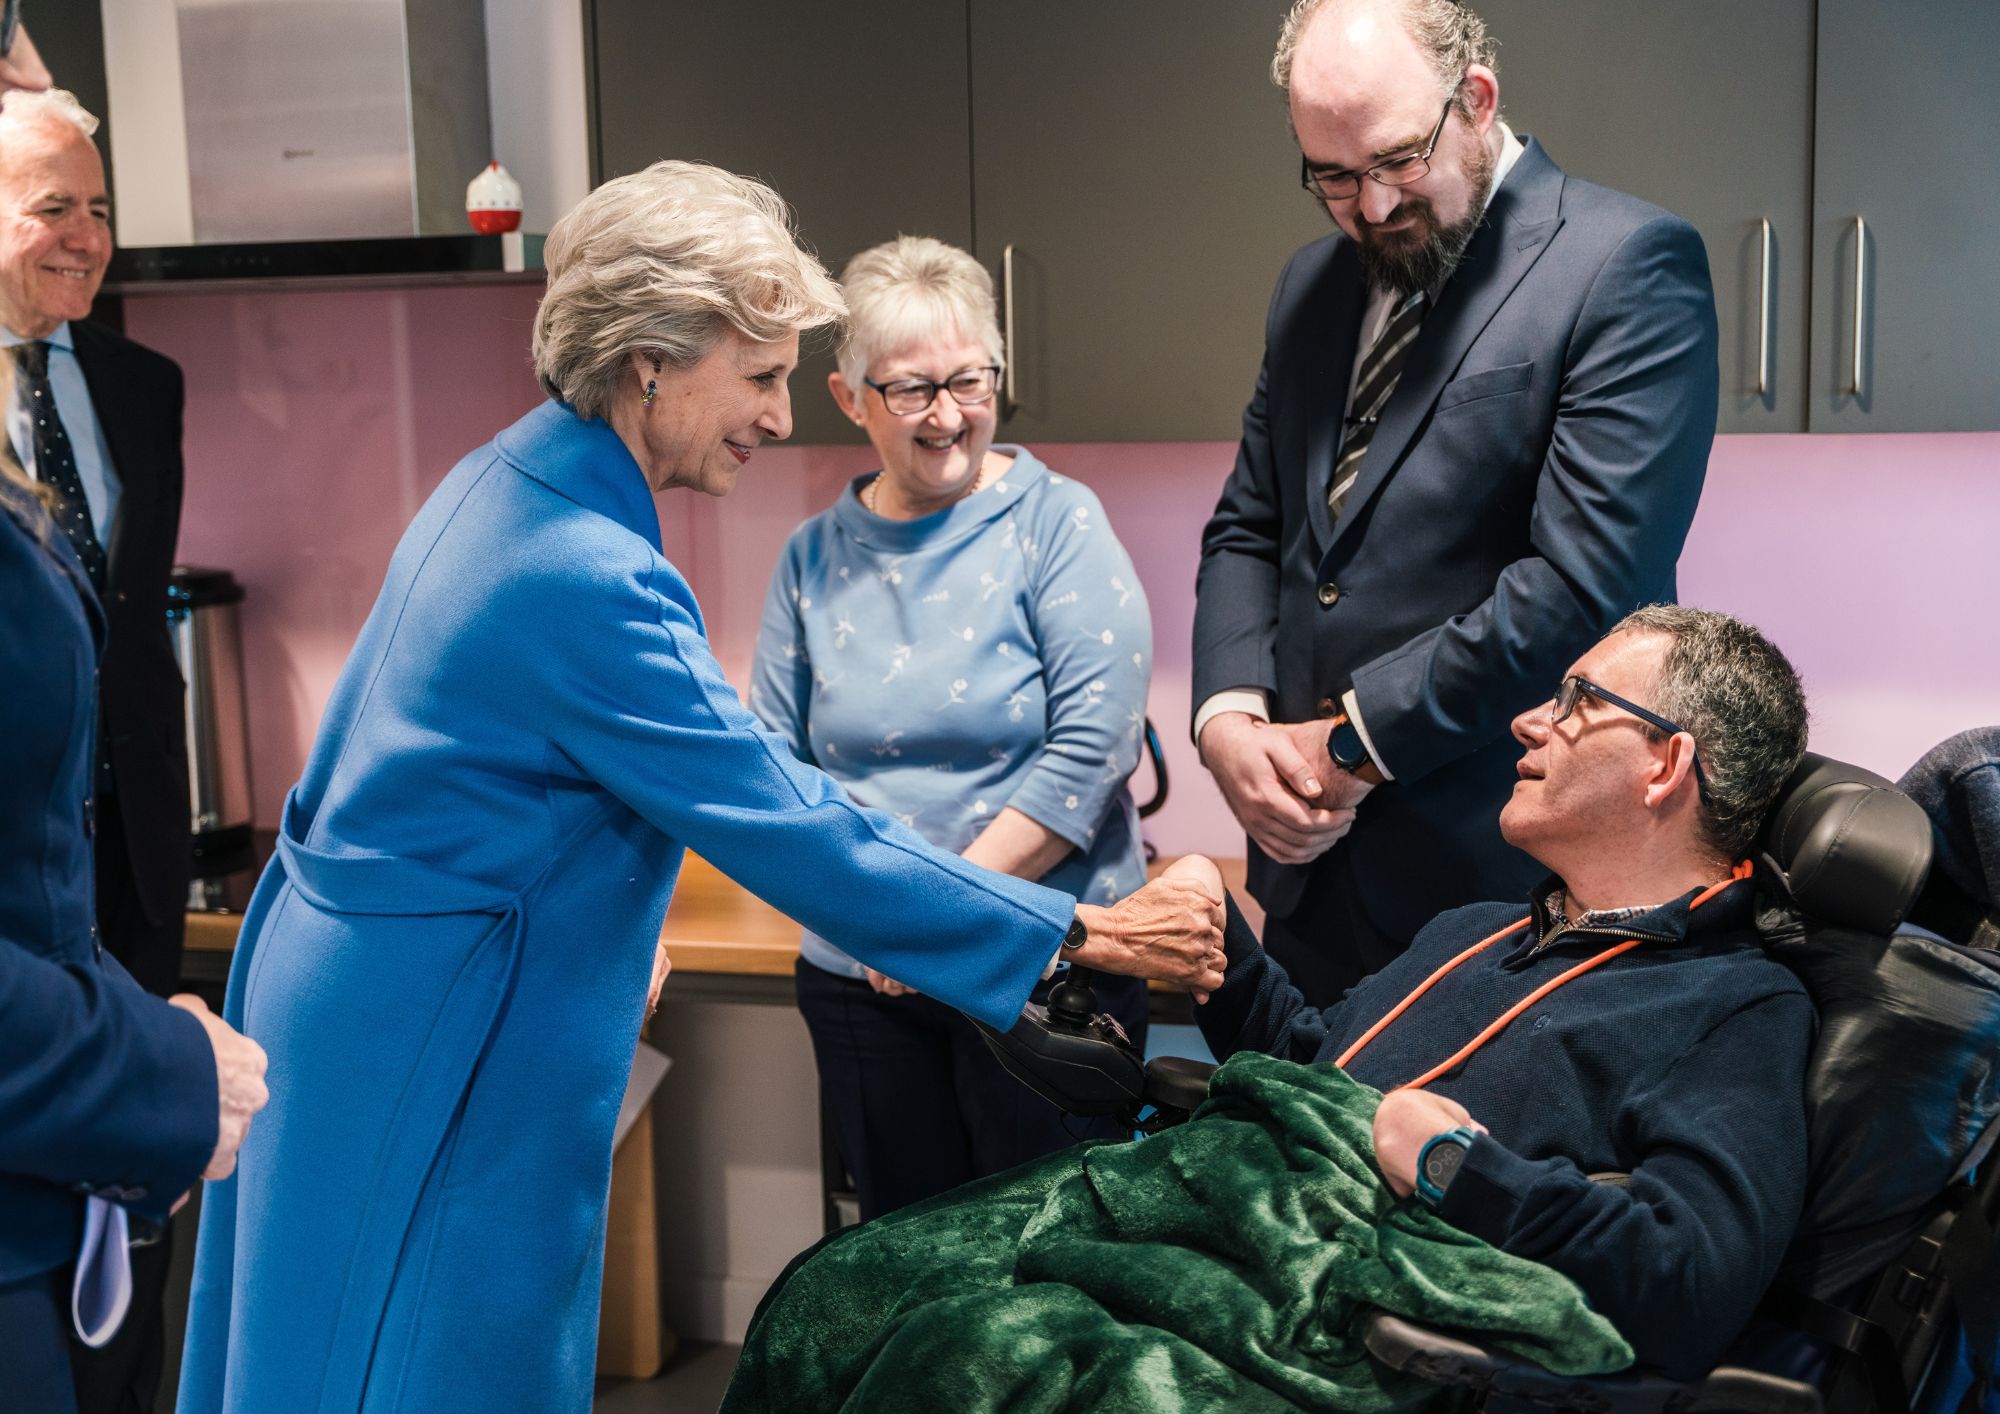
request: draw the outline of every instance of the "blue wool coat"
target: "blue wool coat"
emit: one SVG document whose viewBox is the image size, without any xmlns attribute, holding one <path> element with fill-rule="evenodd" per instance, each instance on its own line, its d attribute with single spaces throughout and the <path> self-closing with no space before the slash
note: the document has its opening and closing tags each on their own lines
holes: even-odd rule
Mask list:
<svg viewBox="0 0 2000 1414">
<path fill-rule="evenodd" d="M 852 801 L 753 721 L 714 663 L 690 587 L 659 550 L 657 510 L 638 467 L 609 428 L 549 402 L 458 464 L 411 523 L 335 692 L 240 935 L 225 1013 L 268 1049 L 272 1102 L 254 1127 L 235 1178 L 206 1194 L 179 1408 L 185 1411 L 587 1410 L 591 1398 L 612 1129 L 640 1026 L 653 950 L 686 845 L 760 896 L 880 969 L 996 1025 L 1012 1022 L 1075 911 L 1067 895 L 978 869 Z"/>
</svg>

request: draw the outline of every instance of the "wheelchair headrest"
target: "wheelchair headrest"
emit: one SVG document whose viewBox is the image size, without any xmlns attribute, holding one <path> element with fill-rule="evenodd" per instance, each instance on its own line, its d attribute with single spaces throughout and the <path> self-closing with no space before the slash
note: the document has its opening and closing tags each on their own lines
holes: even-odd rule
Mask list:
<svg viewBox="0 0 2000 1414">
<path fill-rule="evenodd" d="M 1769 814 L 1762 835 L 1763 861 L 1783 884 L 1800 910 L 1815 921 L 1881 936 L 1898 928 L 1922 888 L 1932 862 L 1933 840 L 1929 818 L 1916 803 L 1881 776 L 1857 767 L 1807 752 Z"/>
</svg>

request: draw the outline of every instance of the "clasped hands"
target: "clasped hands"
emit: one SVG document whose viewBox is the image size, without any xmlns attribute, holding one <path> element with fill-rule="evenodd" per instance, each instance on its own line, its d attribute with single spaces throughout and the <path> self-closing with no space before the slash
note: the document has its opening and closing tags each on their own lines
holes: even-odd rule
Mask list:
<svg viewBox="0 0 2000 1414">
<path fill-rule="evenodd" d="M 1224 712 L 1205 723 L 1198 746 L 1203 761 L 1216 780 L 1233 815 L 1267 856 L 1279 864 L 1305 865 L 1326 852 L 1350 830 L 1359 803 L 1374 787 L 1372 782 L 1335 765 L 1327 751 L 1329 722 L 1271 723 L 1242 712 Z"/>
</svg>

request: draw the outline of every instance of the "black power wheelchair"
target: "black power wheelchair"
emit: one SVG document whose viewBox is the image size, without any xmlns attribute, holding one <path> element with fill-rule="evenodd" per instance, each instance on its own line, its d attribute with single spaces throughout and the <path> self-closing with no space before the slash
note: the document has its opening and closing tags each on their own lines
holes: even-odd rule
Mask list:
<svg viewBox="0 0 2000 1414">
<path fill-rule="evenodd" d="M 1550 1409 L 1626 1414 L 1687 1410 L 1743 1410 L 1763 1414 L 1873 1414 L 2000 1409 L 1993 1367 L 2000 1342 L 2000 1154 L 2000 953 L 1967 945 L 1992 934 L 1992 920 L 1932 868 L 1933 832 L 1925 811 L 1879 775 L 1808 754 L 1773 810 L 1760 843 L 1760 925 L 1772 954 L 1800 974 L 1821 1017 L 1807 1076 L 1811 1174 L 1802 1225 L 1758 1316 L 1760 1331 L 1783 1330 L 1790 1374 L 1726 1365 L 1691 1383 L 1641 1371 L 1587 1379 L 1562 1378 L 1456 1337 L 1377 1312 L 1363 1338 L 1377 1360 L 1435 1383 L 1473 1388 L 1489 1412 Z M 1204 1098 L 1213 1065 L 1172 1057 L 1145 1062 L 1109 1016 L 1097 1014 L 1088 975 L 1074 969 L 1044 1007 L 1031 1006 L 1008 1033 L 982 1028 L 994 1053 L 1014 1076 L 1070 1114 L 1122 1116 L 1144 1133 L 1185 1121 Z"/>
</svg>

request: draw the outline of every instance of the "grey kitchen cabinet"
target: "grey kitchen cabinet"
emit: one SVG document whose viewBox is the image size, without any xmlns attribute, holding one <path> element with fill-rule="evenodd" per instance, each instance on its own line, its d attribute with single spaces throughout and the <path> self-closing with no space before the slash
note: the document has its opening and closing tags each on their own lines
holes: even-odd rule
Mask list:
<svg viewBox="0 0 2000 1414">
<path fill-rule="evenodd" d="M 1234 440 L 1254 385 L 1270 294 L 1289 254 L 1332 228 L 1323 211 L 1300 187 L 1283 98 L 1267 76 L 1285 0 L 971 0 L 973 176 L 976 252 L 1011 292 L 1013 400 L 1001 436 L 1025 442 Z"/>
<path fill-rule="evenodd" d="M 1640 196 L 1684 217 L 1698 228 L 1707 247 L 1719 321 L 1720 432 L 1803 431 L 1806 425 L 1808 299 L 1811 251 L 1814 0 L 1676 0 L 1670 4 L 1564 0 L 1473 0 L 1499 44 L 1498 65 L 1503 115 L 1518 134 L 1533 135 L 1567 173 Z"/>
<path fill-rule="evenodd" d="M 1022 441 L 1233 440 L 1254 379 L 1270 290 L 1289 253 L 1330 229 L 1324 211 L 1296 187 L 1297 153 L 1267 68 L 1286 0 L 873 0 L 858 8 L 785 0 L 747 7 L 590 0 L 597 175 L 609 178 L 662 156 L 699 157 L 765 177 L 797 208 L 804 233 L 835 272 L 853 252 L 900 232 L 930 234 L 974 249 L 1010 296 L 1012 380 L 1002 438 Z M 1497 37 L 1504 114 L 1569 172 L 1649 199 L 1692 220 L 1708 247 L 1720 324 L 1721 431 L 1966 430 L 2000 427 L 2000 322 L 1990 315 L 1994 232 L 2000 229 L 2000 169 L 1984 142 L 2000 125 L 2000 95 L 1981 68 L 2000 48 L 2000 0 L 1672 0 L 1473 0 Z M 822 347 L 793 380 L 797 438 L 808 442 L 857 440 L 823 386 L 831 355 Z"/>
<path fill-rule="evenodd" d="M 856 7 L 809 0 L 768 0 L 760 5 L 669 3 L 664 0 L 591 0 L 590 53 L 593 75 L 596 176 L 599 181 L 634 171 L 660 158 L 700 159 L 766 180 L 795 208 L 801 233 L 836 275 L 853 253 L 901 233 L 930 235 L 969 248 L 973 235 L 966 58 L 966 16 L 963 5 L 877 0 Z M 824 382 L 833 365 L 830 339 L 807 338 L 802 365 L 791 381 L 796 442 L 857 442 L 861 436 L 837 408 Z"/>
<path fill-rule="evenodd" d="M 1819 0 L 1809 429 L 1813 431 L 2000 431 L 2000 275 L 1996 275 L 1995 244 L 2000 228 L 2000 161 L 1991 150 L 2000 128 L 2000 96 L 1991 71 L 2000 51 L 2000 5 L 1990 0 L 1926 0 L 1920 6 L 1879 0 Z"/>
</svg>

